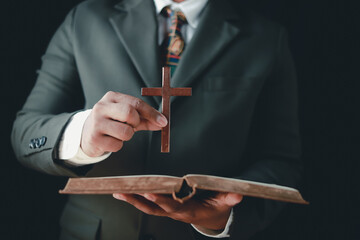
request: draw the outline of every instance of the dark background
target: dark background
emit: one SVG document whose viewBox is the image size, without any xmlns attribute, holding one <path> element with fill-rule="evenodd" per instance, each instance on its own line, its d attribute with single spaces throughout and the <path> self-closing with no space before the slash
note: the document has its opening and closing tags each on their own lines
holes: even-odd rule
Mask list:
<svg viewBox="0 0 360 240">
<path fill-rule="evenodd" d="M 359 49 L 359 28 L 360 18 L 356 7 L 348 2 L 331 0 L 323 1 L 259 0 L 248 2 L 254 9 L 267 17 L 280 23 L 288 28 L 290 44 L 298 70 L 299 84 L 301 130 L 303 138 L 303 156 L 305 167 L 303 196 L 312 203 L 308 206 L 289 205 L 266 232 L 258 234 L 257 239 L 352 239 L 360 239 L 360 213 L 359 208 L 360 172 L 360 118 L 358 113 L 360 104 Z M 32 1 L 19 0 L 0 3 L 0 39 L 1 123 L 0 134 L 2 157 L 0 185 L 1 186 L 0 239 L 57 239 L 58 230 L 58 219 L 66 198 L 56 192 L 65 185 L 66 178 L 49 176 L 24 168 L 16 161 L 9 141 L 12 124 L 16 111 L 20 109 L 36 79 L 36 71 L 40 66 L 40 59 L 52 35 L 71 7 L 80 2 L 79 0 L 40 0 Z"/>
</svg>

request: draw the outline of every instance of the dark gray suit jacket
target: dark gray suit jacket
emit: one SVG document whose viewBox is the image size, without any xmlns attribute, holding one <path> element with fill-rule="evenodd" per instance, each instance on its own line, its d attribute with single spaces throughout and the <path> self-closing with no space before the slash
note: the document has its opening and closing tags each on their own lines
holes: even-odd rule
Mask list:
<svg viewBox="0 0 360 240">
<path fill-rule="evenodd" d="M 193 97 L 172 97 L 172 125 L 171 154 L 160 154 L 160 132 L 137 132 L 133 139 L 125 144 L 123 149 L 102 162 L 86 168 L 70 168 L 57 158 L 57 145 L 63 130 L 71 116 L 77 111 L 90 108 L 108 91 L 116 91 L 143 99 L 155 108 L 159 108 L 161 99 L 157 97 L 141 97 L 140 88 L 161 86 L 157 22 L 153 0 L 90 0 L 82 3 L 71 11 L 54 36 L 43 58 L 43 63 L 35 86 L 22 109 L 18 114 L 13 130 L 12 141 L 17 157 L 25 165 L 50 174 L 72 176 L 102 176 L 152 173 L 182 176 L 188 173 L 200 173 L 241 178 L 295 187 L 299 180 L 301 171 L 297 108 L 297 91 L 293 64 L 287 44 L 286 35 L 283 28 L 243 9 L 239 10 L 232 6 L 230 0 L 210 0 L 203 13 L 201 21 L 192 40 L 187 46 L 180 63 L 172 79 L 172 87 L 193 87 Z M 163 218 L 146 216 L 127 204 L 116 200 L 109 196 L 71 196 L 65 208 L 61 221 L 63 239 L 140 239 L 152 236 L 159 240 L 180 239 L 197 239 L 190 225 Z M 283 204 L 268 200 L 245 198 L 243 202 L 234 208 L 234 221 L 231 228 L 231 239 L 246 239 L 266 226 L 279 212 Z M 40 145 L 32 144 L 42 138 Z"/>
</svg>

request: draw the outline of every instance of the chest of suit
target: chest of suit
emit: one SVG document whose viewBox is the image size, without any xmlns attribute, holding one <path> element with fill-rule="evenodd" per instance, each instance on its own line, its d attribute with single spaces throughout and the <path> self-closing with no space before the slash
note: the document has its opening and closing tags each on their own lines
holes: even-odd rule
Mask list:
<svg viewBox="0 0 360 240">
<path fill-rule="evenodd" d="M 115 154 L 89 172 L 89 176 L 135 174 L 152 173 L 181 175 L 189 173 L 201 173 L 231 176 L 236 174 L 247 165 L 242 160 L 242 155 L 246 142 L 258 96 L 265 81 L 271 72 L 271 68 L 274 61 L 276 40 L 268 36 L 266 40 L 256 32 L 249 32 L 237 23 L 220 16 L 213 19 L 214 7 L 206 7 L 203 18 L 193 38 L 187 46 L 171 82 L 172 87 L 193 87 L 193 97 L 172 97 L 171 128 L 171 154 L 160 154 L 160 133 L 138 132 L 130 142 L 126 142 L 122 151 Z M 145 0 L 135 8 L 122 12 L 107 12 L 102 15 L 85 14 L 83 18 L 78 17 L 74 24 L 75 39 L 73 48 L 86 102 L 85 108 L 90 108 L 108 91 L 115 91 L 141 98 L 158 110 L 161 102 L 161 97 L 141 97 L 141 87 L 159 87 L 161 83 L 158 42 L 157 37 L 156 18 L 153 11 L 145 10 L 152 7 Z M 132 19 L 142 12 L 142 21 Z M 218 161 L 223 162 L 219 167 Z M 259 33 L 265 31 L 258 29 Z"/>
</svg>

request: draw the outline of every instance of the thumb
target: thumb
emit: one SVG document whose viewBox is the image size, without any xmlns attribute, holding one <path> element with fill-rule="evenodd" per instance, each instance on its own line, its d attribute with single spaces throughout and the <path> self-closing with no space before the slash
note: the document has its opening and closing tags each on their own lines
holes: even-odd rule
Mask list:
<svg viewBox="0 0 360 240">
<path fill-rule="evenodd" d="M 140 124 L 135 128 L 134 127 L 134 131 L 145 131 L 143 130 L 152 131 L 157 131 L 162 129 L 162 127 L 158 127 L 160 126 L 154 124 L 148 120 L 141 118 Z"/>
<path fill-rule="evenodd" d="M 231 207 L 235 206 L 236 205 L 242 201 L 243 197 L 244 196 L 236 193 L 227 193 L 224 199 L 226 205 L 230 206 Z"/>
</svg>

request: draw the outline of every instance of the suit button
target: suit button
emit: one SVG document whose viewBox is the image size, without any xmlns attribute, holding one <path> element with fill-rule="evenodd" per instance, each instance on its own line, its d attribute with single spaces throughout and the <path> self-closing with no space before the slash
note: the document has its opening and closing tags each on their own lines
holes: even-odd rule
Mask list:
<svg viewBox="0 0 360 240">
<path fill-rule="evenodd" d="M 41 147 L 40 143 L 40 139 L 38 138 L 36 138 L 35 141 L 35 146 L 36 148 L 40 148 Z"/>
<path fill-rule="evenodd" d="M 39 139 L 39 143 L 40 147 L 44 146 L 46 144 L 47 138 L 44 136 Z"/>
<path fill-rule="evenodd" d="M 47 138 L 44 136 L 40 138 L 35 138 L 30 140 L 29 147 L 29 148 L 33 149 L 40 148 L 46 144 Z"/>
<path fill-rule="evenodd" d="M 29 145 L 30 148 L 33 149 L 37 148 L 36 143 L 36 139 L 31 139 Z"/>
</svg>

